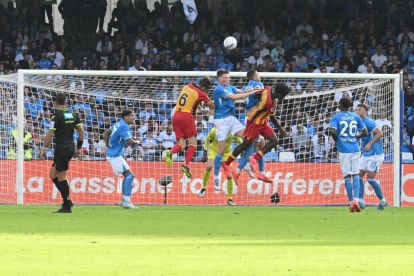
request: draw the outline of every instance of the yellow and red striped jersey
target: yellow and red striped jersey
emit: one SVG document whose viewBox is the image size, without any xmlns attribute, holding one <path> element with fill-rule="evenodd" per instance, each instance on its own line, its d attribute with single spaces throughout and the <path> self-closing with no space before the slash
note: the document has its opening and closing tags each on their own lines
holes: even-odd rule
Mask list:
<svg viewBox="0 0 414 276">
<path fill-rule="evenodd" d="M 260 92 L 259 92 L 261 95 L 258 103 L 256 107 L 250 114 L 248 117 L 248 121 L 258 125 L 262 125 L 267 123 L 269 119 L 269 116 L 274 115 L 276 111 L 276 100 L 271 99 L 271 87 L 267 87 Z"/>
<path fill-rule="evenodd" d="M 194 115 L 196 114 L 197 108 L 199 104 L 203 101 L 207 104 L 210 100 L 206 93 L 201 90 L 200 88 L 195 85 L 191 84 L 187 84 L 189 85 L 184 86 L 179 95 L 178 98 L 176 106 L 176 112 L 181 112 L 190 113 Z"/>
</svg>

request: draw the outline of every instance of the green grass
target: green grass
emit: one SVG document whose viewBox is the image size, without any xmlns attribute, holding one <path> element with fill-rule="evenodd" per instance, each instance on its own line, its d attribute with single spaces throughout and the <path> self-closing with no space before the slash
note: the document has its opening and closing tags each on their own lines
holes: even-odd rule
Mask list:
<svg viewBox="0 0 414 276">
<path fill-rule="evenodd" d="M 0 275 L 236 275 L 302 275 L 306 274 L 323 275 L 358 274 L 381 275 L 414 275 L 414 209 L 402 208 L 389 208 L 381 213 L 370 207 L 360 214 L 350 214 L 345 207 L 296 208 L 282 207 L 202 207 L 144 206 L 137 210 L 125 210 L 116 206 L 75 206 L 73 214 L 51 214 L 58 206 L 22 206 L 0 205 Z"/>
</svg>

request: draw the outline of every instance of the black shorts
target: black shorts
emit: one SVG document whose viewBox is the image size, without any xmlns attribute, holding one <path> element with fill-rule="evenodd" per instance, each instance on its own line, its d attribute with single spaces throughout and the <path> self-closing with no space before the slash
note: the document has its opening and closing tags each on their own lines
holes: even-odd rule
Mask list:
<svg viewBox="0 0 414 276">
<path fill-rule="evenodd" d="M 75 151 L 75 147 L 74 144 L 62 144 L 60 145 L 56 145 L 54 154 L 53 165 L 56 169 L 58 171 L 63 171 L 68 170 L 70 161 L 74 155 Z"/>
</svg>

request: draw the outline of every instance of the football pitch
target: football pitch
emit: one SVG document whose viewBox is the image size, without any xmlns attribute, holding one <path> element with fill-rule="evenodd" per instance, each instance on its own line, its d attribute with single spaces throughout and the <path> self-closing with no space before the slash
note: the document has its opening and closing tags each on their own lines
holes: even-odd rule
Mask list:
<svg viewBox="0 0 414 276">
<path fill-rule="evenodd" d="M 345 207 L 205 207 L 183 206 L 143 206 L 138 210 L 125 210 L 117 206 L 75 206 L 73 214 L 51 214 L 59 206 L 30 206 L 0 205 L 0 275 L 306 275 L 337 275 L 352 274 L 379 275 L 414 275 L 414 209 L 402 208 L 389 208 L 381 212 L 370 206 L 362 213 L 349 213 Z"/>
</svg>

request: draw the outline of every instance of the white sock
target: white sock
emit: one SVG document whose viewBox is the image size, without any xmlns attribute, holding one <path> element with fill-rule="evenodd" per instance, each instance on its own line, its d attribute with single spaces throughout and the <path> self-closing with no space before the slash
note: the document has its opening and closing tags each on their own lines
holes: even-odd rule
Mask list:
<svg viewBox="0 0 414 276">
<path fill-rule="evenodd" d="M 385 198 L 381 199 L 380 202 L 384 204 L 385 202 L 386 204 L 386 202 Z"/>
<path fill-rule="evenodd" d="M 130 196 L 123 196 L 124 201 L 130 201 Z"/>
<path fill-rule="evenodd" d="M 219 180 L 219 176 L 214 175 L 214 181 L 218 181 Z"/>
<path fill-rule="evenodd" d="M 360 198 L 359 197 L 359 202 L 364 203 L 364 199 Z"/>
<path fill-rule="evenodd" d="M 261 174 L 265 176 L 266 176 L 265 173 L 265 171 L 260 171 Z"/>
</svg>

